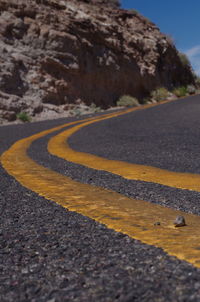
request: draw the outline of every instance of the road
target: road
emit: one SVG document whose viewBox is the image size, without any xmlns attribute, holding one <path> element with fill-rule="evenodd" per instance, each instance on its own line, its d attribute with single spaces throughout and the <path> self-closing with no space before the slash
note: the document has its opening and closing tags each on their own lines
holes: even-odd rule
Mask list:
<svg viewBox="0 0 200 302">
<path fill-rule="evenodd" d="M 0 188 L 1 214 L 0 223 L 1 261 L 0 265 L 1 273 L 0 291 L 1 301 L 114 301 L 200 301 L 199 265 L 200 249 L 198 234 L 200 208 L 199 203 L 200 194 L 198 184 L 200 161 L 198 155 L 200 144 L 198 137 L 200 133 L 200 96 L 192 97 L 132 112 L 89 124 L 84 127 L 74 123 L 42 136 L 29 137 L 42 131 L 68 123 L 77 122 L 73 119 L 64 119 L 19 125 L 4 126 L 0 127 L 1 177 Z M 59 132 L 65 141 L 64 131 L 72 132 L 78 125 L 79 129 L 68 138 L 69 148 L 82 153 L 86 153 L 99 158 L 83 165 L 80 161 L 87 159 L 78 156 L 71 162 L 61 157 L 70 155 L 66 150 L 58 154 L 62 147 L 55 150 L 55 139 L 59 140 Z M 146 181 L 139 175 L 127 175 L 127 170 L 120 168 L 127 164 L 133 167 L 158 169 L 151 176 L 151 181 Z M 167 225 L 169 218 L 176 214 L 176 210 L 183 211 L 188 219 L 188 225 L 178 231 Z M 130 198 L 138 208 L 139 216 L 125 216 L 131 213 Z M 161 226 L 153 226 L 157 219 L 157 209 L 163 213 L 159 216 Z M 101 161 L 101 168 L 96 166 L 103 157 L 110 161 Z M 121 197 L 123 203 L 116 206 Z M 111 162 L 116 163 L 114 172 Z M 184 177 L 188 178 L 188 182 L 184 183 Z M 148 212 L 148 222 L 146 218 L 145 211 Z M 115 232 L 121 228 L 123 233 Z M 105 199 L 109 205 L 105 208 Z M 172 174 L 174 179 L 169 184 Z M 11 146 L 18 141 L 17 145 Z M 3 153 L 10 148 L 9 152 Z"/>
</svg>

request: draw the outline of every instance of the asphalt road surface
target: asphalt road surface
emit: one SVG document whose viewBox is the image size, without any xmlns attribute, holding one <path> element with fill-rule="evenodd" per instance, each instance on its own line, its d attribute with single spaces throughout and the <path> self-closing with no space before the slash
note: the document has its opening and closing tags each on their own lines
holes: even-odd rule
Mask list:
<svg viewBox="0 0 200 302">
<path fill-rule="evenodd" d="M 122 302 L 143 301 L 171 301 L 200 301 L 200 270 L 188 263 L 168 255 L 161 249 L 144 244 L 125 235 L 115 232 L 96 222 L 75 212 L 71 212 L 23 187 L 1 167 L 0 200 L 0 301 L 46 301 L 50 302 L 65 301 L 118 301 Z M 83 128 L 70 138 L 70 145 L 76 150 L 86 152 L 110 159 L 116 159 L 139 164 L 143 164 L 179 172 L 200 173 L 200 161 L 199 157 L 200 143 L 200 96 L 189 98 L 134 112 L 109 120 L 105 120 Z M 28 153 L 31 158 L 42 165 L 81 182 L 108 188 L 125 195 L 200 215 L 200 193 L 191 191 L 172 188 L 158 184 L 124 179 L 108 172 L 98 171 L 65 161 L 49 154 L 47 150 L 47 142 L 54 133 L 34 142 L 29 149 Z M 5 126 L 0 127 L 0 154 L 8 149 L 15 141 L 46 129 L 71 121 L 72 119 L 55 120 L 29 124 Z"/>
</svg>

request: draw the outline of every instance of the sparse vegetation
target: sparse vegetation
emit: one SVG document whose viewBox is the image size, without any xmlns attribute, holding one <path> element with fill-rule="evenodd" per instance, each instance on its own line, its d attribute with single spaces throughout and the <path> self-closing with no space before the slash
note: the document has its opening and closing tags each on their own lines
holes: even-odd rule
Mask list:
<svg viewBox="0 0 200 302">
<path fill-rule="evenodd" d="M 80 104 L 75 106 L 70 110 L 70 114 L 73 116 L 79 117 L 80 116 L 87 113 L 95 113 L 100 112 L 103 110 L 99 107 L 95 105 L 97 104 L 93 103 L 91 103 L 90 106 L 84 104 Z"/>
<path fill-rule="evenodd" d="M 200 88 L 200 77 L 196 75 L 195 76 L 195 85 L 198 87 L 196 88 Z"/>
<path fill-rule="evenodd" d="M 78 108 L 74 108 L 71 112 L 72 115 L 77 117 L 81 116 L 81 112 L 82 113 L 80 109 Z"/>
<path fill-rule="evenodd" d="M 134 9 L 130 9 L 130 12 L 134 14 L 134 15 L 138 15 L 140 13 L 138 11 Z"/>
<path fill-rule="evenodd" d="M 163 87 L 159 87 L 161 88 L 157 88 L 156 90 L 152 91 L 151 96 L 151 98 L 157 101 L 158 102 L 162 101 L 167 99 L 169 93 L 167 89 Z"/>
<path fill-rule="evenodd" d="M 101 108 L 97 106 L 96 105 L 95 103 L 91 103 L 90 108 L 91 110 L 92 108 L 92 111 L 96 113 L 96 112 L 100 112 L 101 110 Z"/>
<path fill-rule="evenodd" d="M 21 112 L 17 114 L 17 118 L 20 120 L 24 122 L 30 122 L 31 121 L 31 117 L 25 112 Z"/>
<path fill-rule="evenodd" d="M 191 94 L 189 95 L 195 94 L 196 90 L 195 86 L 193 85 L 188 85 L 187 88 L 187 93 Z"/>
<path fill-rule="evenodd" d="M 129 95 L 124 95 L 122 96 L 121 96 L 119 100 L 117 102 L 117 106 L 130 107 L 138 106 L 139 104 L 138 100 L 135 98 Z"/>
<path fill-rule="evenodd" d="M 186 54 L 179 52 L 179 57 L 181 61 L 184 66 L 191 66 L 189 59 Z"/>
<path fill-rule="evenodd" d="M 172 93 L 178 97 L 183 97 L 187 95 L 187 87 L 182 86 L 182 87 L 175 88 L 172 92 Z"/>
<path fill-rule="evenodd" d="M 143 98 L 140 103 L 143 105 L 150 103 L 151 103 L 151 102 L 150 98 L 146 97 L 147 98 Z"/>
</svg>

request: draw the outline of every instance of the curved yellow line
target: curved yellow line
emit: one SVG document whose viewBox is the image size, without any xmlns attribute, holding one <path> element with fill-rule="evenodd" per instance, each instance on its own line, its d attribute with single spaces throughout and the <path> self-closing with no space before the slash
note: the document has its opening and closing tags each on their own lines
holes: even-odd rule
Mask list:
<svg viewBox="0 0 200 302">
<path fill-rule="evenodd" d="M 71 135 L 77 132 L 82 128 L 94 123 L 110 118 L 111 117 L 107 116 L 100 119 L 94 119 L 90 121 L 85 122 L 72 128 L 66 130 L 50 139 L 48 145 L 48 151 L 52 154 L 71 162 L 86 166 L 98 170 L 103 170 L 120 176 L 126 179 L 143 181 L 148 182 L 156 183 L 167 186 L 181 189 L 185 189 L 200 192 L 200 174 L 174 172 L 150 166 L 129 163 L 122 161 L 115 160 L 111 160 L 90 154 L 73 150 L 69 145 L 67 141 Z"/>
<path fill-rule="evenodd" d="M 123 232 L 131 237 L 142 241 L 142 242 L 162 248 L 171 255 L 173 255 L 192 263 L 196 266 L 200 268 L 200 236 L 199 232 L 200 222 L 200 217 L 195 215 L 188 214 L 147 202 L 138 200 L 131 199 L 114 192 L 93 186 L 76 182 L 67 177 L 43 167 L 32 160 L 27 154 L 27 150 L 33 141 L 61 128 L 80 122 L 80 121 L 67 124 L 48 130 L 42 132 L 16 142 L 12 147 L 1 155 L 1 162 L 4 168 L 24 186 L 36 192 L 40 195 L 57 203 L 66 208 L 87 216 L 100 222 L 117 231 Z M 177 215 L 184 215 L 189 226 L 181 228 L 174 228 L 172 222 Z M 161 226 L 154 226 L 155 221 L 160 221 Z"/>
</svg>

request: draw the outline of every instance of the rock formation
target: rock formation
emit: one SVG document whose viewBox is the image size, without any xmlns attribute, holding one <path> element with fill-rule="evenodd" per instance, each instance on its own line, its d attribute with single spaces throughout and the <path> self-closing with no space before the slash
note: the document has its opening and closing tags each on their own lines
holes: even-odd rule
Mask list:
<svg viewBox="0 0 200 302">
<path fill-rule="evenodd" d="M 103 108 L 115 105 L 120 95 L 129 94 L 136 97 L 140 100 L 158 86 L 164 86 L 168 88 L 193 83 L 194 79 L 190 68 L 182 63 L 174 46 L 168 39 L 154 24 L 136 12 L 118 9 L 118 1 L 92 0 L 0 0 L 0 59 L 1 63 L 0 74 L 0 118 L 12 121 L 16 118 L 16 113 L 24 111 L 32 115 L 36 115 L 47 110 L 58 110 L 66 108 L 72 103 L 82 102 L 89 104 L 93 103 Z"/>
</svg>

